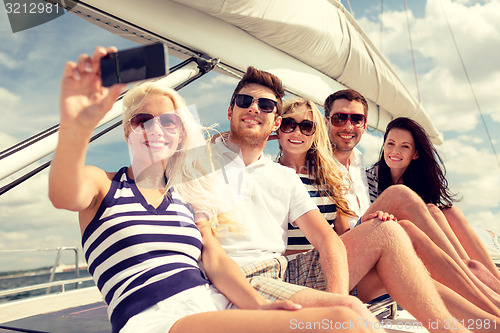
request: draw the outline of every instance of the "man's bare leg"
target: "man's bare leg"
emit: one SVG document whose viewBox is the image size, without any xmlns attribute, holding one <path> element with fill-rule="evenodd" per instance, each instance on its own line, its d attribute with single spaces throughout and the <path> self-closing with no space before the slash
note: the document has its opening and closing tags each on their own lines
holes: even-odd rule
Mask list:
<svg viewBox="0 0 500 333">
<path fill-rule="evenodd" d="M 421 322 L 427 322 L 431 320 L 448 321 L 454 319 L 444 304 L 423 264 L 414 251 L 411 241 L 402 227 L 398 223 L 391 221 L 385 222 L 373 220 L 364 223 L 341 236 L 347 252 L 348 257 L 350 286 L 352 289 L 374 267 L 383 284 L 393 298 Z"/>
<path fill-rule="evenodd" d="M 361 320 L 359 315 L 354 310 L 344 307 L 325 307 L 321 308 L 306 308 L 294 311 L 258 310 L 237 310 L 215 311 L 195 314 L 185 317 L 176 322 L 168 333 L 190 333 L 201 332 L 206 333 L 261 332 L 275 333 L 294 332 L 361 332 L 365 333 L 370 332 L 385 332 L 379 325 L 370 327 L 370 325 Z M 372 327 L 378 327 L 377 331 Z"/>
<path fill-rule="evenodd" d="M 375 317 L 357 297 L 345 295 L 339 295 L 319 290 L 311 289 L 305 289 L 298 292 L 291 297 L 291 301 L 292 301 L 305 307 L 325 307 L 340 306 L 351 309 L 354 311 L 370 325 L 377 326 L 378 321 Z"/>
</svg>

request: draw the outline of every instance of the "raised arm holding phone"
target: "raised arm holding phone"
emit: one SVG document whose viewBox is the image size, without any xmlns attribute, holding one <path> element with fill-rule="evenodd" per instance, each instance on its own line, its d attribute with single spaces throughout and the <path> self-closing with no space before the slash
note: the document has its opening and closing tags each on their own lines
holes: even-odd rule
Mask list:
<svg viewBox="0 0 500 333">
<path fill-rule="evenodd" d="M 204 143 L 200 125 L 196 123 L 180 96 L 173 90 L 160 87 L 154 83 L 144 83 L 133 88 L 124 96 L 124 134 L 132 155 L 132 164 L 115 172 L 107 172 L 97 167 L 85 165 L 86 152 L 93 129 L 108 111 L 125 87 L 121 84 L 103 88 L 100 77 L 100 60 L 117 49 L 98 47 L 92 56 L 81 55 L 76 62 L 68 62 L 65 66 L 61 84 L 59 141 L 49 174 L 49 196 L 55 207 L 78 212 L 83 246 L 89 269 L 108 306 L 108 313 L 114 332 L 291 332 L 297 330 L 289 323 L 320 321 L 326 319 L 336 322 L 355 321 L 363 316 L 344 306 L 302 309 L 290 301 L 270 303 L 250 286 L 239 268 L 220 247 L 213 226 L 225 221 L 219 220 L 211 202 L 201 202 L 200 198 L 210 198 L 210 188 L 206 188 L 208 182 L 189 179 L 172 185 L 171 179 L 181 180 L 189 166 L 184 160 L 186 151 Z M 342 331 L 370 331 L 366 327 L 346 328 Z M 208 280 L 198 265 L 201 257 Z M 236 307 L 249 310 L 217 311 Z M 319 328 L 310 331 L 329 331 Z M 189 195 L 192 190 L 197 196 Z"/>
</svg>

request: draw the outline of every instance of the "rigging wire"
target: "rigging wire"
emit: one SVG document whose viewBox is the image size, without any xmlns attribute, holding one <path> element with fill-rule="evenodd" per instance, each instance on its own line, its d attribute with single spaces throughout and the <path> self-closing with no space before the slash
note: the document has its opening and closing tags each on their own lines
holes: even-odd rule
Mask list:
<svg viewBox="0 0 500 333">
<path fill-rule="evenodd" d="M 454 44 L 456 50 L 464 72 L 470 88 L 472 94 L 478 111 L 489 141 L 493 152 L 500 168 L 500 159 L 496 150 L 494 146 L 492 138 L 489 131 L 477 97 L 473 88 L 473 86 L 464 62 L 454 34 L 447 16 L 443 6 L 442 1 L 439 1 L 444 16 Z"/>
<path fill-rule="evenodd" d="M 412 38 L 409 19 L 409 12 L 407 4 L 407 0 L 404 0 L 406 17 L 409 40 L 411 51 L 413 66 L 415 79 L 416 83 L 417 93 L 419 103 L 421 103 L 420 89 L 419 87 L 418 76 L 416 66 L 413 43 L 412 42 Z"/>
<path fill-rule="evenodd" d="M 354 12 L 353 11 L 349 0 L 347 0 L 347 1 L 351 15 L 354 17 Z"/>
<path fill-rule="evenodd" d="M 382 53 L 383 39 L 383 22 L 384 6 L 384 2 L 385 1 L 381 0 L 380 9 L 381 10 L 380 15 L 380 20 L 379 18 L 380 24 L 380 44 L 379 49 L 380 53 Z M 380 121 L 380 105 L 377 104 L 377 109 L 376 107 L 377 113 L 377 120 L 376 124 L 373 129 L 373 130 L 369 131 L 373 133 L 377 132 L 377 128 L 379 127 Z M 382 132 L 384 131 L 379 131 Z"/>
<path fill-rule="evenodd" d="M 385 1 L 381 0 L 381 5 L 380 22 L 380 43 L 379 50 L 382 54 L 383 34 L 383 22 L 384 6 L 384 2 Z"/>
</svg>

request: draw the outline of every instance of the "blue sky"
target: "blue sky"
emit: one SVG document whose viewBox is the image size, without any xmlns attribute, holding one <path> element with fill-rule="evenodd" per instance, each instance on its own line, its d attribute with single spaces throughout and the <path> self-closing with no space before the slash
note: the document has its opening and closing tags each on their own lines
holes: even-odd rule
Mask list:
<svg viewBox="0 0 500 333">
<path fill-rule="evenodd" d="M 463 199 L 456 205 L 463 210 L 471 223 L 500 232 L 500 210 L 498 189 L 500 185 L 500 167 L 491 150 L 472 95 L 447 27 L 442 8 L 446 11 L 480 106 L 497 149 L 500 153 L 500 114 L 498 105 L 500 86 L 500 1 L 431 0 L 426 1 L 407 1 L 410 8 L 409 16 L 420 90 L 424 106 L 445 138 L 445 143 L 438 148 L 446 163 L 451 190 L 461 195 Z M 70 14 L 32 29 L 12 34 L 4 7 L 0 6 L 0 135 L 0 151 L 58 122 L 58 97 L 60 77 L 65 61 L 76 59 L 80 53 L 91 53 L 96 45 L 114 45 L 121 49 L 135 46 L 132 42 L 104 31 Z M 0 198 L 0 271 L 29 268 L 52 264 L 55 252 L 38 255 L 17 254 L 1 252 L 8 249 L 51 248 L 58 246 L 80 246 L 77 214 L 53 209 L 47 197 L 47 173 L 43 172 Z M 412 93 L 417 94 L 403 0 L 384 0 L 383 13 L 379 1 L 366 0 L 362 1 L 350 0 L 354 17 L 391 64 Z M 181 91 L 189 104 L 194 104 L 206 123 L 220 122 L 222 129 L 227 129 L 225 118 L 228 102 L 236 80 L 210 72 L 205 78 Z M 111 171 L 129 163 L 128 155 L 121 130 L 116 130 L 91 146 L 86 162 Z M 374 162 L 380 147 L 380 136 L 370 132 L 362 140 L 361 147 L 364 152 L 367 166 Z M 170 58 L 171 65 L 179 60 Z M 0 186 L 5 185 L 8 180 L 2 180 Z M 341 1 L 349 9 L 348 1 Z M 380 17 L 384 21 L 381 30 Z"/>
</svg>

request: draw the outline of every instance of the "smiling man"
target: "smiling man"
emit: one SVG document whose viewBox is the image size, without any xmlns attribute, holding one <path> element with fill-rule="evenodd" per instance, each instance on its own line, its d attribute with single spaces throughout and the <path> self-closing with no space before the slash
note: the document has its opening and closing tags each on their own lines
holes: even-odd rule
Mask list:
<svg viewBox="0 0 500 333">
<path fill-rule="evenodd" d="M 453 317 L 446 308 L 422 262 L 418 259 L 410 241 L 403 228 L 393 221 L 382 221 L 377 218 L 367 218 L 363 224 L 339 238 L 321 214 L 293 169 L 282 166 L 263 155 L 263 150 L 271 133 L 279 127 L 281 122 L 281 107 L 284 91 L 280 80 L 272 74 L 249 67 L 234 91 L 227 113 L 230 124 L 229 139 L 217 138 L 213 150 L 216 165 L 220 171 L 222 187 L 214 192 L 223 197 L 228 212 L 238 226 L 238 233 L 222 229 L 217 232 L 217 237 L 229 256 L 239 264 L 252 285 L 263 295 L 271 300 L 289 299 L 305 307 L 348 305 L 366 314 L 367 309 L 356 299 L 346 294 L 356 286 L 363 284 L 366 291 L 378 288 L 370 285 L 375 279 L 371 278 L 362 283 L 368 275 L 377 277 L 376 283 L 382 283 L 396 300 L 422 322 L 433 320 L 449 320 Z M 299 227 L 314 249 L 292 259 L 284 257 L 288 234 L 288 223 Z M 343 139 L 347 141 L 355 135 L 343 133 Z M 417 298 L 425 301 L 417 303 L 413 300 Z M 360 120 L 355 117 L 351 120 L 355 122 Z"/>
<path fill-rule="evenodd" d="M 488 273 L 484 267 L 476 264 L 474 273 L 466 266 L 455 250 L 452 244 L 429 211 L 428 207 L 416 193 L 406 186 L 402 185 L 394 185 L 388 188 L 377 197 L 373 196 L 374 203 L 370 202 L 369 187 L 361 153 L 356 147 L 366 130 L 367 125 L 368 105 L 364 97 L 356 91 L 351 89 L 336 91 L 325 99 L 324 107 L 329 137 L 334 149 L 334 157 L 340 162 L 340 166 L 350 178 L 350 189 L 346 197 L 350 207 L 358 216 L 348 218 L 351 229 L 362 221 L 362 217 L 378 211 L 388 212 L 398 219 L 401 225 L 410 236 L 415 248 L 434 278 L 442 284 L 452 288 L 473 303 L 496 316 L 500 313 L 498 309 L 498 295 L 490 290 L 491 284 L 485 285 L 484 281 L 489 282 Z M 456 264 L 459 268 L 454 274 L 449 271 L 438 278 L 436 271 L 446 266 Z M 462 281 L 460 286 L 452 285 L 458 281 Z M 417 152 L 408 158 L 416 158 Z M 359 231 L 357 226 L 352 231 Z M 347 243 L 345 248 L 349 251 Z"/>
<path fill-rule="evenodd" d="M 325 113 L 330 140 L 334 149 L 334 154 L 346 173 L 349 173 L 352 183 L 346 198 L 350 204 L 350 208 L 356 213 L 357 217 L 349 217 L 348 219 L 351 229 L 357 222 L 359 217 L 363 215 L 370 205 L 370 200 L 368 192 L 368 185 L 361 152 L 356 147 L 366 130 L 367 122 L 368 105 L 364 97 L 356 91 L 351 89 L 337 91 L 326 98 L 324 105 Z"/>
<path fill-rule="evenodd" d="M 224 178 L 229 182 L 231 191 L 225 199 L 233 206 L 229 212 L 242 227 L 241 235 L 219 237 L 221 243 L 231 257 L 242 266 L 271 259 L 271 265 L 281 265 L 275 259 L 280 257 L 285 252 L 287 239 L 287 224 L 292 221 L 305 230 L 304 234 L 308 235 L 321 253 L 321 264 L 327 268 L 325 275 L 327 290 L 344 295 L 348 294 L 348 269 L 345 249 L 341 241 L 331 230 L 293 170 L 282 166 L 263 156 L 263 150 L 271 133 L 277 129 L 281 122 L 281 110 L 284 91 L 281 81 L 272 74 L 249 67 L 245 75 L 235 89 L 228 110 L 228 118 L 231 122 L 228 140 L 217 139 L 215 144 L 218 160 L 223 167 Z M 292 286 L 295 292 L 305 288 L 297 286 Z M 334 278 L 329 278 L 332 273 L 336 273 Z"/>
<path fill-rule="evenodd" d="M 246 156 L 250 153 L 249 159 L 249 163 L 260 156 L 270 134 L 278 128 L 281 122 L 281 118 L 278 113 L 281 108 L 281 96 L 279 96 L 279 103 L 275 92 L 272 89 L 256 83 L 250 83 L 234 90 L 239 92 L 234 93 L 232 99 L 230 107 L 228 109 L 228 118 L 230 121 L 230 133 L 227 141 L 238 145 L 242 151 L 248 152 L 241 155 Z M 247 110 L 252 110 L 249 112 L 244 112 Z"/>
</svg>

